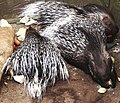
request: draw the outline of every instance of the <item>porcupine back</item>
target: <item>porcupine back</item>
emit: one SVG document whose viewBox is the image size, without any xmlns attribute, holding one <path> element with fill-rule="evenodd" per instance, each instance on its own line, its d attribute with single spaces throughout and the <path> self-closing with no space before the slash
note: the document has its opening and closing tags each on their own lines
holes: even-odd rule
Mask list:
<svg viewBox="0 0 120 103">
<path fill-rule="evenodd" d="M 51 1 L 46 2 L 44 1 L 38 1 L 40 2 L 36 2 L 28 5 L 23 8 L 22 13 L 21 12 L 20 16 L 28 16 L 32 17 L 37 16 L 39 17 L 35 19 L 40 23 L 38 24 L 44 28 L 49 25 L 51 24 L 58 19 L 62 17 L 66 17 L 70 14 L 72 14 L 76 15 L 76 13 L 80 14 L 84 13 L 83 12 L 82 8 L 79 8 L 79 9 L 75 6 L 66 4 L 66 3 Z"/>
<path fill-rule="evenodd" d="M 20 15 L 21 16 L 30 16 L 30 17 L 34 16 L 38 16 L 39 17 L 35 19 L 38 21 L 38 25 L 36 26 L 41 26 L 42 28 L 41 30 L 41 28 L 37 31 L 45 30 L 46 27 L 51 25 L 53 23 L 59 21 L 60 18 L 66 18 L 70 16 L 71 15 L 73 15 L 77 17 L 75 18 L 77 22 L 76 21 L 77 25 L 76 23 L 77 26 L 82 28 L 86 31 L 91 33 L 92 34 L 93 34 L 96 32 L 97 32 L 96 34 L 102 35 L 105 39 L 106 38 L 104 34 L 105 30 L 105 29 L 100 18 L 100 15 L 96 13 L 96 14 L 93 13 L 89 14 L 83 9 L 85 8 L 75 6 L 73 5 L 69 5 L 65 3 L 49 1 L 48 2 L 42 1 L 38 1 L 40 2 L 37 2 L 30 4 L 25 7 Z M 91 32 L 95 32 L 93 33 Z"/>
<path fill-rule="evenodd" d="M 111 14 L 109 10 L 108 10 L 104 7 L 99 5 L 93 4 L 89 4 L 84 6 L 78 7 L 79 6 L 70 5 L 65 3 L 59 2 L 48 1 L 48 2 L 43 1 L 39 1 L 28 5 L 24 8 L 21 14 L 21 16 L 25 16 L 26 15 L 31 17 L 34 16 L 38 16 L 38 18 L 36 19 L 38 22 L 38 26 L 42 26 L 40 27 L 43 28 L 43 29 L 51 24 L 55 21 L 62 17 L 66 17 L 72 14 L 73 15 L 79 16 L 79 18 L 81 18 L 79 22 L 80 23 L 79 26 L 84 27 L 84 29 L 90 32 L 92 28 L 93 29 L 95 30 L 93 25 L 91 27 L 91 22 L 93 23 L 96 21 L 89 21 L 91 20 L 84 15 L 86 15 L 94 18 L 95 17 L 97 16 L 96 20 L 99 21 L 95 23 L 101 22 L 103 23 L 99 24 L 104 27 L 105 31 L 104 32 L 107 37 L 107 42 L 112 42 L 115 38 L 118 32 L 118 27 L 115 22 L 113 15 Z M 96 31 L 101 28 L 99 27 L 97 27 Z M 102 33 L 101 35 L 103 35 Z"/>
</svg>

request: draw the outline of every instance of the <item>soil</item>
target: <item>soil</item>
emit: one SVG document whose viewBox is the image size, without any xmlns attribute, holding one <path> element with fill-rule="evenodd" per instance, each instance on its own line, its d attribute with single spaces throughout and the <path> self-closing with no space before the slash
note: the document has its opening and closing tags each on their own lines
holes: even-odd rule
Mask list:
<svg viewBox="0 0 120 103">
<path fill-rule="evenodd" d="M 46 92 L 44 96 L 43 97 L 43 101 L 42 99 L 41 103 L 120 103 L 120 82 L 117 83 L 117 87 L 116 88 L 112 90 L 108 90 L 105 94 L 101 94 L 96 91 L 98 91 L 98 87 L 99 85 L 91 79 L 91 77 L 79 69 L 76 68 L 69 65 L 68 64 L 68 68 L 70 76 L 69 81 L 63 81 L 61 80 L 57 81 L 55 85 L 51 87 L 48 87 Z M 1 83 L 0 92 L 0 103 L 37 103 L 37 101 L 30 99 L 30 98 L 26 93 L 23 84 L 16 83 L 15 81 L 8 79 L 6 79 L 10 76 L 7 76 L 7 78 L 2 80 L 4 81 Z M 118 77 L 120 77 L 120 69 L 119 71 L 120 63 L 120 53 L 113 53 L 113 49 L 116 47 L 114 47 L 110 50 L 110 54 L 112 54 L 115 59 L 116 63 L 117 73 L 118 73 Z M 120 46 L 115 46 L 118 47 Z"/>
</svg>

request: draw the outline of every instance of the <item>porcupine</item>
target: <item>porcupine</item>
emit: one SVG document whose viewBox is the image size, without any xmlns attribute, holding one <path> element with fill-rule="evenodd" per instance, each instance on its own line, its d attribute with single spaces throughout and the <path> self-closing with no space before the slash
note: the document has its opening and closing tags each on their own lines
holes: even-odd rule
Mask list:
<svg viewBox="0 0 120 103">
<path fill-rule="evenodd" d="M 40 15 L 40 18 L 35 19 L 37 20 L 39 24 L 38 26 L 42 25 L 42 29 L 37 32 L 38 31 L 34 31 L 32 32 L 29 28 L 29 34 L 33 34 L 31 36 L 27 36 L 22 46 L 20 46 L 17 50 L 11 57 L 8 61 L 13 63 L 13 69 L 16 74 L 22 74 L 26 77 L 25 85 L 31 97 L 41 99 L 42 97 L 42 92 L 44 92 L 49 82 L 53 85 L 55 81 L 55 77 L 61 75 L 61 78 L 66 78 L 68 77 L 68 73 L 63 60 L 62 57 L 69 63 L 83 70 L 87 73 L 91 75 L 92 78 L 102 86 L 107 88 L 116 86 L 117 75 L 114 66 L 110 57 L 105 48 L 106 37 L 105 33 L 105 29 L 106 29 L 103 24 L 103 22 L 98 14 L 87 14 L 87 13 L 83 8 L 72 6 L 66 5 L 68 4 L 53 2 L 48 2 L 43 5 L 41 4 L 45 2 L 38 2 L 34 4 L 32 4 L 32 9 L 30 10 L 29 6 L 25 10 L 22 15 L 25 14 L 31 14 L 28 16 Z M 35 68 L 38 64 L 38 67 L 42 65 L 41 62 L 44 56 L 45 56 L 46 59 L 47 57 L 44 53 L 48 53 L 47 51 L 51 51 L 50 54 L 55 54 L 55 61 L 51 61 L 52 60 L 50 57 L 50 61 L 53 63 L 52 67 L 57 66 L 55 64 L 59 65 L 57 68 L 61 65 L 57 64 L 56 59 L 62 66 L 63 64 L 63 68 L 58 68 L 56 73 L 56 69 L 53 69 L 54 73 L 52 75 L 53 78 L 48 79 L 44 78 L 47 74 L 51 75 L 47 72 L 47 70 L 52 70 L 49 68 L 44 68 L 39 70 L 39 68 L 36 69 Z M 45 49 L 45 51 L 41 54 L 36 50 L 41 50 L 41 46 L 42 48 L 43 51 Z M 39 82 L 37 77 L 41 77 L 42 73 L 43 75 L 42 80 Z M 112 85 L 110 85 L 106 82 L 111 79 L 112 83 Z M 36 42 L 36 40 L 40 42 L 38 45 L 34 45 L 34 41 Z M 44 5 L 49 10 L 44 11 Z M 48 62 L 43 65 L 48 65 L 45 67 L 48 67 L 49 63 L 50 62 Z M 32 63 L 28 65 L 27 65 L 25 61 L 30 60 L 26 62 Z M 41 57 L 41 61 L 35 59 Z M 32 43 L 30 43 L 26 40 L 33 41 Z M 40 74 L 37 74 L 37 69 L 38 69 Z M 46 71 L 45 72 L 43 73 L 42 69 Z M 45 42 L 43 44 L 39 44 L 43 42 L 41 41 Z M 35 66 L 32 64 L 36 63 L 36 65 Z M 37 36 L 39 35 L 37 34 L 41 35 L 43 36 Z M 30 46 L 28 45 L 32 45 L 32 47 Z M 37 89 L 35 88 L 33 87 L 37 87 Z M 53 10 L 50 9 L 51 7 Z M 48 44 L 45 43 L 48 42 Z M 58 13 L 55 12 L 57 11 Z M 55 46 L 52 45 L 54 44 Z M 49 49 L 46 48 L 48 47 Z M 36 83 L 37 80 L 37 85 Z"/>
<path fill-rule="evenodd" d="M 26 6 L 21 15 L 26 15 L 30 16 L 37 15 L 41 17 L 37 19 L 39 25 L 44 27 L 39 32 L 39 34 L 48 38 L 54 42 L 57 45 L 66 61 L 71 64 L 79 68 L 82 68 L 85 72 L 90 74 L 92 78 L 102 86 L 107 88 L 111 87 L 111 85 L 107 84 L 107 82 L 110 78 L 112 80 L 112 87 L 116 87 L 117 75 L 114 66 L 110 57 L 106 50 L 106 30 L 110 30 L 114 28 L 107 29 L 108 27 L 105 25 L 103 20 L 105 15 L 104 16 L 101 14 L 103 13 L 107 15 L 109 15 L 109 13 L 102 11 L 102 13 L 97 13 L 92 12 L 91 10 L 88 14 L 88 10 L 86 8 L 90 7 L 78 7 L 58 2 L 46 2 L 42 1 L 44 2 L 37 2 Z M 113 25 L 111 24 L 116 30 L 117 31 L 113 33 L 118 33 L 117 29 L 118 29 L 113 20 Z M 102 9 L 98 7 L 98 10 Z"/>
<path fill-rule="evenodd" d="M 67 69 L 66 64 L 59 51 L 53 43 L 48 39 L 39 35 L 33 28 L 29 28 L 27 31 L 25 40 L 23 42 L 11 56 L 12 57 L 9 57 L 2 70 L 5 70 L 6 67 L 8 67 L 12 69 L 14 73 L 14 75 L 24 75 L 25 81 L 24 80 L 24 85 L 29 95 L 34 99 L 36 99 L 41 100 L 43 95 L 45 92 L 47 87 L 50 86 L 54 85 L 55 83 L 58 79 L 62 79 L 64 80 L 69 78 L 69 75 Z"/>
</svg>

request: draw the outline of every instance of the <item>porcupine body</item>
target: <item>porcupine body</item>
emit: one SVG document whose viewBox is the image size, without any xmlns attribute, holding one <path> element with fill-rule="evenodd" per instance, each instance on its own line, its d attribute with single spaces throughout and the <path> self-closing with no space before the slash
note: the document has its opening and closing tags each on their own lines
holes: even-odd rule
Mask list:
<svg viewBox="0 0 120 103">
<path fill-rule="evenodd" d="M 7 66 L 12 63 L 11 67 L 13 70 L 15 75 L 19 75 L 20 74 L 24 75 L 25 79 L 24 84 L 27 91 L 29 95 L 33 98 L 42 99 L 42 96 L 46 90 L 47 86 L 52 85 L 54 85 L 57 80 L 60 79 L 64 79 L 62 80 L 68 79 L 69 76 L 68 73 L 66 65 L 59 51 L 52 42 L 48 39 L 39 35 L 35 30 L 31 29 L 30 31 L 30 28 L 27 32 L 27 35 L 22 45 L 18 47 L 18 48 L 12 55 L 7 62 L 6 65 Z"/>
<path fill-rule="evenodd" d="M 85 72 L 91 75 L 92 78 L 102 86 L 107 88 L 111 87 L 111 85 L 107 84 L 107 81 L 110 80 L 112 81 L 112 87 L 114 87 L 116 86 L 117 76 L 114 66 L 110 57 L 110 56 L 106 50 L 106 44 L 105 40 L 104 27 L 103 27 L 97 23 L 94 28 L 89 33 L 80 26 L 79 25 L 79 16 L 69 15 L 69 16 L 65 18 L 61 18 L 51 24 L 50 26 L 46 27 L 44 31 L 38 33 L 41 35 L 48 38 L 52 41 L 57 45 L 59 50 L 60 50 L 63 57 L 68 63 L 73 65 L 81 69 Z M 92 18 L 89 19 L 91 19 L 91 22 L 94 21 L 96 22 L 96 17 Z M 97 26 L 101 26 L 99 30 L 97 31 L 96 32 Z M 104 33 L 101 35 L 99 34 Z"/>
<path fill-rule="evenodd" d="M 38 23 L 38 24 L 43 25 L 44 23 L 44 27 L 40 31 L 39 29 L 39 34 L 50 39 L 52 41 L 57 45 L 59 50 L 60 50 L 62 55 L 67 62 L 75 66 L 80 68 L 91 75 L 92 78 L 102 86 L 107 88 L 116 86 L 117 75 L 114 66 L 110 57 L 106 50 L 106 28 L 108 28 L 108 25 L 104 24 L 104 16 L 99 13 L 89 12 L 83 8 L 72 6 L 66 5 L 68 4 L 53 2 L 38 2 L 27 6 L 23 12 L 22 15 L 28 15 L 31 13 L 34 15 L 40 15 L 41 18 L 37 19 Z M 111 79 L 112 83 L 112 85 L 110 85 L 106 82 Z M 31 6 L 34 8 L 33 11 L 29 11 Z"/>
</svg>

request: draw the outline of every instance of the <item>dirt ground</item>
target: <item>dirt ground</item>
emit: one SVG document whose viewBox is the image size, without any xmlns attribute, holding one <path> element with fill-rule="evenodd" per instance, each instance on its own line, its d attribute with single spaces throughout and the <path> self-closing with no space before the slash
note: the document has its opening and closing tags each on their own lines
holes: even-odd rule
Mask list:
<svg viewBox="0 0 120 103">
<path fill-rule="evenodd" d="M 98 88 L 98 84 L 93 81 L 90 77 L 80 70 L 70 66 L 69 69 L 70 77 L 69 82 L 65 81 L 58 81 L 55 86 L 46 88 L 48 89 L 41 103 L 120 103 L 120 84 L 118 81 L 117 87 L 114 89 L 110 91 L 108 91 L 104 94 L 101 94 L 97 93 Z M 19 84 L 13 81 L 8 80 L 5 82 L 9 83 L 7 85 L 3 84 L 1 89 L 0 98 L 0 103 L 33 103 L 33 101 L 29 98 L 25 92 L 25 90 L 23 84 Z"/>
<path fill-rule="evenodd" d="M 98 88 L 99 85 L 91 79 L 91 77 L 79 69 L 76 69 L 76 68 L 69 65 L 68 66 L 69 73 L 70 75 L 69 82 L 67 81 L 59 81 L 52 87 L 48 87 L 45 95 L 41 103 L 120 103 L 120 82 L 117 83 L 117 87 L 116 88 L 112 90 L 108 90 L 105 94 L 100 94 L 97 92 Z M 35 101 L 32 101 L 26 93 L 23 85 L 15 82 L 11 80 L 4 79 L 3 83 L 0 84 L 0 103 L 35 103 Z M 113 53 L 113 50 L 115 47 L 113 47 L 110 52 L 114 57 L 116 62 L 116 66 L 118 74 L 118 77 L 120 77 L 120 53 Z M 116 47 L 119 48 L 119 45 Z"/>
</svg>

